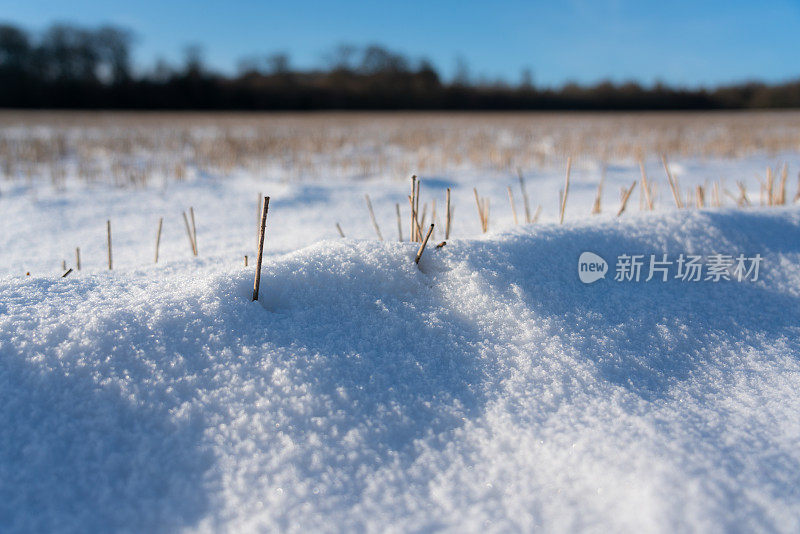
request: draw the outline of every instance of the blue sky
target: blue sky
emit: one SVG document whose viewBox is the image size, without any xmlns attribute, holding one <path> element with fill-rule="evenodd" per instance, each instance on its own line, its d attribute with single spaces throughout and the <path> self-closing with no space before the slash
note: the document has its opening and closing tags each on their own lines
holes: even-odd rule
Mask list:
<svg viewBox="0 0 800 534">
<path fill-rule="evenodd" d="M 634 80 L 649 84 L 657 80 L 684 86 L 711 85 L 747 79 L 778 81 L 800 77 L 800 0 L 728 1 L 573 0 L 564 2 L 515 1 L 477 2 L 467 0 L 370 2 L 350 0 L 281 2 L 186 0 L 115 2 L 93 0 L 45 1 L 0 0 L 0 19 L 37 31 L 58 20 L 89 25 L 112 23 L 133 29 L 137 37 L 133 55 L 138 66 L 151 66 L 158 57 L 178 63 L 187 44 L 202 44 L 207 63 L 218 70 L 233 72 L 240 57 L 279 51 L 288 52 L 295 67 L 322 66 L 324 53 L 343 41 L 355 44 L 380 43 L 413 57 L 429 57 L 445 76 L 452 76 L 459 55 L 468 62 L 472 75 L 518 83 L 522 68 L 531 68 L 536 84 L 552 86 L 571 81 L 585 83 L 607 78 L 617 81 Z"/>
</svg>

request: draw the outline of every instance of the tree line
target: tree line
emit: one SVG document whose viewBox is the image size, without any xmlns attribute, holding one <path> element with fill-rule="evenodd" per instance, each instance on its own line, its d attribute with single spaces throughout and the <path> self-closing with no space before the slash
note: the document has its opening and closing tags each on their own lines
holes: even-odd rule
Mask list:
<svg viewBox="0 0 800 534">
<path fill-rule="evenodd" d="M 620 84 L 606 82 L 585 86 L 570 83 L 558 88 L 537 88 L 526 71 L 518 85 L 472 80 L 462 60 L 453 81 L 444 81 L 429 60 L 413 60 L 378 45 L 360 47 L 341 45 L 328 54 L 325 67 L 307 70 L 293 69 L 289 56 L 281 53 L 242 59 L 236 75 L 223 75 L 206 68 L 199 47 L 188 47 L 183 64 L 172 66 L 161 61 L 149 70 L 137 72 L 131 62 L 132 32 L 112 25 L 93 29 L 58 23 L 36 36 L 12 24 L 0 25 L 0 108 L 260 110 L 315 110 L 332 109 L 361 110 L 679 110 L 774 108 L 800 107 L 800 80 L 779 84 L 749 82 L 708 89 L 683 89 L 660 84 L 648 87 L 633 82 Z"/>
</svg>

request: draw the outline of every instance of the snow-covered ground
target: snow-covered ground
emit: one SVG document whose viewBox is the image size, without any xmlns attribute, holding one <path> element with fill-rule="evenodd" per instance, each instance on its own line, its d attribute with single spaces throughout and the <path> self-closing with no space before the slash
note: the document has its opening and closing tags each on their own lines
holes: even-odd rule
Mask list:
<svg viewBox="0 0 800 534">
<path fill-rule="evenodd" d="M 519 214 L 524 210 L 514 174 L 474 170 L 422 176 L 422 202 L 437 201 L 437 243 L 442 240 L 445 189 L 453 189 L 453 236 L 442 249 L 427 248 L 418 268 L 412 261 L 418 245 L 398 242 L 395 203 L 402 209 L 403 237 L 408 239 L 408 180 L 391 176 L 295 182 L 236 172 L 225 178 L 190 172 L 187 180 L 132 190 L 69 181 L 58 191 L 44 182 L 0 182 L 0 530 L 5 532 L 178 531 L 450 531 L 797 532 L 800 523 L 800 213 L 796 207 L 758 207 L 759 175 L 788 162 L 789 200 L 794 199 L 799 152 L 730 159 L 677 158 L 670 163 L 683 189 L 719 180 L 737 197 L 736 180 L 746 181 L 753 207 L 738 210 L 727 196 L 723 208 L 675 211 L 660 160 L 648 158 L 646 168 L 658 194 L 655 212 L 641 212 L 638 187 L 622 217 L 616 219 L 620 188 L 640 178 L 636 161 L 609 164 L 601 215 L 589 215 L 601 172 L 599 163 L 580 159 L 574 163 L 564 225 L 557 224 L 563 166 L 524 170 L 533 209 L 543 206 L 539 224 L 514 226 L 505 187 L 512 185 Z M 683 281 L 672 264 L 668 280 L 637 281 L 615 281 L 616 260 L 623 255 L 711 256 L 718 253 L 763 258 L 757 280 Z M 271 196 L 260 303 L 250 302 L 254 268 L 243 266 L 243 255 L 254 256 L 258 192 Z M 578 257 L 588 250 L 608 260 L 609 275 L 588 286 L 578 279 Z M 490 233 L 481 236 L 472 187 L 490 199 Z M 199 256 L 192 257 L 180 213 L 194 206 Z M 363 195 L 370 194 L 385 242 L 376 240 Z M 106 219 L 112 223 L 114 271 L 106 270 Z M 62 261 L 74 268 L 74 247 L 81 247 L 82 270 L 60 279 Z M 158 217 L 165 217 L 158 265 L 152 265 Z"/>
</svg>

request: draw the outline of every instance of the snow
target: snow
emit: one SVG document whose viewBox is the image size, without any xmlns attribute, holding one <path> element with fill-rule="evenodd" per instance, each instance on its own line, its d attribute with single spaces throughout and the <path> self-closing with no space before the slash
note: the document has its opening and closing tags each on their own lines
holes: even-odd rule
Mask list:
<svg viewBox="0 0 800 534">
<path fill-rule="evenodd" d="M 797 531 L 800 527 L 800 261 L 800 212 L 793 207 L 675 211 L 656 159 L 647 168 L 659 185 L 659 211 L 640 213 L 636 191 L 624 216 L 616 220 L 616 188 L 638 178 L 638 165 L 626 161 L 610 167 L 603 216 L 589 216 L 599 170 L 589 162 L 576 163 L 564 226 L 555 223 L 562 169 L 526 170 L 533 206 L 543 204 L 542 224 L 513 226 L 505 187 L 516 183 L 513 175 L 470 172 L 422 178 L 423 202 L 436 197 L 440 221 L 445 187 L 454 187 L 454 237 L 441 250 L 429 247 L 415 267 L 416 244 L 397 242 L 394 203 L 400 203 L 406 239 L 408 183 L 387 177 L 323 182 L 268 181 L 243 174 L 225 179 L 199 176 L 161 188 L 127 190 L 67 183 L 63 191 L 39 185 L 2 183 L 0 237 L 0 523 L 4 532 L 169 531 L 627 531 Z M 757 282 L 614 282 L 612 275 L 586 286 L 576 276 L 578 256 L 589 250 L 612 262 L 619 254 L 762 254 L 764 262 Z M 683 187 L 724 176 L 743 176 L 756 193 L 752 175 L 780 159 L 797 171 L 800 155 L 674 162 Z M 271 195 L 260 303 L 251 302 L 253 268 L 242 265 L 255 244 L 257 192 Z M 492 198 L 490 233 L 481 237 L 471 187 Z M 194 205 L 200 256 L 191 258 L 180 212 Z M 376 241 L 362 196 L 369 192 L 387 242 Z M 61 279 L 60 259 L 71 260 L 75 245 L 81 247 L 83 270 Z M 112 219 L 115 270 L 105 271 L 105 219 Z M 165 216 L 159 265 L 151 265 L 159 216 Z M 337 238 L 336 221 L 349 237 Z"/>
</svg>

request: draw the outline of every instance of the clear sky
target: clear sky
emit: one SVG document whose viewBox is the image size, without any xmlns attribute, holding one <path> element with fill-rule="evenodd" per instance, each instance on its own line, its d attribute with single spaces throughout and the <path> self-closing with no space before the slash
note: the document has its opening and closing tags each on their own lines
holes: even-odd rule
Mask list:
<svg viewBox="0 0 800 534">
<path fill-rule="evenodd" d="M 131 28 L 137 36 L 134 52 L 137 67 L 149 67 L 160 57 L 177 64 L 187 44 L 202 44 L 206 62 L 217 70 L 234 73 L 238 58 L 279 51 L 288 52 L 294 67 L 323 66 L 323 55 L 339 43 L 365 44 L 378 42 L 412 57 L 428 57 L 446 77 L 452 75 L 459 55 L 467 61 L 472 75 L 518 83 L 523 68 L 530 68 L 538 85 L 558 85 L 567 81 L 592 82 L 607 78 L 617 81 L 634 80 L 650 84 L 658 79 L 674 85 L 711 85 L 747 79 L 778 81 L 800 77 L 800 0 L 728 1 L 575 0 L 544 2 L 535 1 L 397 0 L 390 2 L 349 0 L 275 1 L 147 0 L 0 0 L 0 19 L 38 32 L 56 20 L 91 25 L 111 23 Z"/>
</svg>

